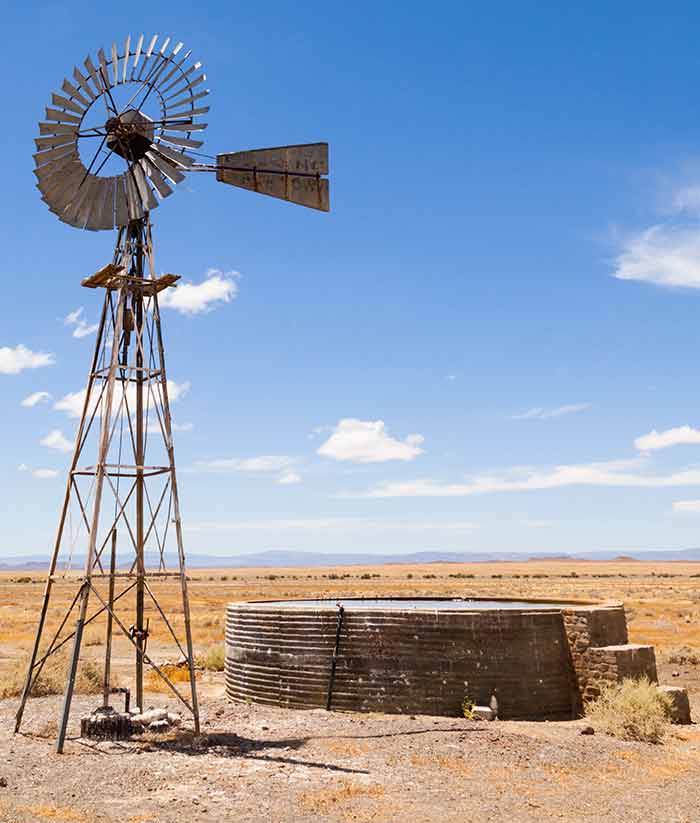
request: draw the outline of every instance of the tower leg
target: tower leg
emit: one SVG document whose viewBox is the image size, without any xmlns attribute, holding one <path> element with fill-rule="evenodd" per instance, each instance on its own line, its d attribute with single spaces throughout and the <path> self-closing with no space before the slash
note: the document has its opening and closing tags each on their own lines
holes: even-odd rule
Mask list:
<svg viewBox="0 0 700 823">
<path fill-rule="evenodd" d="M 63 752 L 80 652 L 83 631 L 89 599 L 94 561 L 107 456 L 111 439 L 113 396 L 118 367 L 119 349 L 124 320 L 124 287 L 120 290 L 112 344 L 112 350 L 101 420 L 99 451 L 95 474 L 95 492 L 84 576 L 82 583 L 79 615 L 76 625 L 71 660 L 59 726 L 56 747 L 58 754 Z"/>
<path fill-rule="evenodd" d="M 109 607 L 107 614 L 107 622 L 105 642 L 105 655 L 103 689 L 103 703 L 104 709 L 108 707 L 110 702 L 111 674 L 111 662 L 113 631 L 113 617 L 115 585 L 116 559 L 117 537 L 117 531 L 115 527 L 112 532 L 111 542 L 110 568 L 108 601 Z"/>
<path fill-rule="evenodd" d="M 89 583 L 84 581 L 81 593 L 79 617 L 76 626 L 67 682 L 64 697 L 56 745 L 56 750 L 59 754 L 63 752 L 73 693 L 76 678 L 83 632 L 89 597 Z"/>
<path fill-rule="evenodd" d="M 144 408 L 143 394 L 144 384 L 143 338 L 144 334 L 143 313 L 143 299 L 141 294 L 134 294 L 133 307 L 135 324 L 136 366 L 136 465 L 136 544 L 137 558 L 136 571 L 137 575 L 135 636 L 136 644 L 136 703 L 143 711 L 144 705 L 143 685 L 144 679 L 144 662 L 143 658 L 146 640 L 144 622 L 144 604 L 145 596 L 144 579 L 145 575 L 144 538 Z M 144 269 L 139 259 L 140 271 Z"/>
<path fill-rule="evenodd" d="M 170 470 L 174 518 L 175 524 L 182 598 L 191 695 L 195 733 L 200 734 L 200 725 L 190 613 L 190 609 L 181 518 L 179 504 L 179 498 L 176 474 L 172 433 L 172 422 L 169 403 L 164 348 L 157 295 L 153 299 L 153 311 L 160 369 L 161 388 L 163 400 L 164 424 L 167 440 L 167 448 Z M 153 276 L 154 269 L 150 224 L 147 231 L 149 266 Z"/>
<path fill-rule="evenodd" d="M 41 610 L 24 685 L 16 714 L 14 732 L 19 733 L 24 711 L 31 688 L 37 658 L 44 629 L 48 609 L 67 515 L 70 503 L 71 489 L 73 481 L 73 472 L 76 467 L 81 453 L 83 436 L 87 419 L 87 413 L 94 381 L 94 375 L 102 345 L 105 325 L 107 316 L 108 297 L 106 295 L 99 324 L 95 348 L 88 379 L 86 394 L 76 438 L 72 460 L 67 480 L 66 489 L 55 542 L 44 591 Z"/>
</svg>

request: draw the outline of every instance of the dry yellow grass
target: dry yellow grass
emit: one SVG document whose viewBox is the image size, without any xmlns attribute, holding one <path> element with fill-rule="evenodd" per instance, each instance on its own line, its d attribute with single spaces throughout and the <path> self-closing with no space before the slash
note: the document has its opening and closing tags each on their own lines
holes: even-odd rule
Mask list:
<svg viewBox="0 0 700 823">
<path fill-rule="evenodd" d="M 602 687 L 600 696 L 586 707 L 586 714 L 600 731 L 623 740 L 657 743 L 662 741 L 668 729 L 671 707 L 671 698 L 662 692 L 646 678 L 635 680 L 629 678 L 618 684 L 606 684 Z"/>
<path fill-rule="evenodd" d="M 72 823 L 91 823 L 95 818 L 84 813 L 68 807 L 58 807 L 46 804 L 41 804 L 37 805 L 19 807 L 36 816 L 37 819 L 45 820 L 64 821 Z"/>
<path fill-rule="evenodd" d="M 67 653 L 58 652 L 47 659 L 35 684 L 32 693 L 36 697 L 63 693 L 66 685 L 68 669 L 68 657 Z M 27 656 L 23 656 L 16 660 L 13 666 L 6 672 L 0 675 L 0 698 L 18 697 L 21 693 L 24 685 L 29 660 Z M 104 670 L 100 665 L 91 660 L 82 660 L 79 666 L 75 686 L 76 693 L 91 694 L 99 693 L 102 689 Z"/>
<path fill-rule="evenodd" d="M 302 793 L 300 800 L 303 806 L 316 814 L 324 815 L 335 814 L 340 815 L 342 820 L 350 820 L 367 819 L 365 815 L 360 818 L 359 811 L 355 805 L 358 801 L 371 801 L 372 819 L 382 819 L 381 806 L 377 806 L 377 801 L 382 799 L 385 793 L 385 788 L 378 784 L 365 785 L 351 782 L 350 780 L 343 780 L 331 788 Z"/>
<path fill-rule="evenodd" d="M 653 643 L 661 653 L 684 646 L 700 648 L 700 564 L 686 563 L 532 561 L 511 563 L 436 564 L 332 567 L 326 568 L 192 570 L 190 588 L 193 637 L 197 651 L 224 643 L 225 605 L 235 600 L 353 596 L 465 596 L 621 600 L 627 605 L 631 642 Z M 0 578 L 0 674 L 30 648 L 43 592 L 44 575 L 1 573 Z M 159 662 L 175 661 L 179 656 L 153 604 L 147 601 L 146 615 L 150 620 L 149 653 Z M 181 598 L 177 580 L 154 580 L 151 586 L 182 638 Z M 55 584 L 53 605 L 47 623 L 48 631 L 55 630 L 74 593 L 76 577 Z M 115 644 L 116 667 L 131 667 L 134 651 L 126 639 L 118 635 Z M 135 607 L 132 591 L 117 603 L 117 613 L 126 626 L 132 625 Z M 99 643 L 104 631 L 103 616 L 86 629 L 92 643 Z M 85 649 L 88 656 L 99 660 L 104 648 L 98 645 Z M 64 632 L 72 630 L 72 618 Z"/>
</svg>

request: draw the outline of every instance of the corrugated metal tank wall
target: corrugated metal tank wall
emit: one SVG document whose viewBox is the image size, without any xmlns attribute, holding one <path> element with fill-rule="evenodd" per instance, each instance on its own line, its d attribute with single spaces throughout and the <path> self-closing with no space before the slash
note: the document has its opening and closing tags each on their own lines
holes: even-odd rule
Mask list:
<svg viewBox="0 0 700 823">
<path fill-rule="evenodd" d="M 535 609 L 511 610 L 348 609 L 343 614 L 336 671 L 332 691 L 332 709 L 458 716 L 465 695 L 479 704 L 488 704 L 492 694 L 497 697 L 501 718 L 571 718 L 575 699 L 575 685 L 561 611 Z M 332 606 L 287 608 L 262 604 L 230 604 L 227 613 L 226 689 L 229 699 L 300 708 L 325 707 L 338 621 L 338 610 Z"/>
</svg>

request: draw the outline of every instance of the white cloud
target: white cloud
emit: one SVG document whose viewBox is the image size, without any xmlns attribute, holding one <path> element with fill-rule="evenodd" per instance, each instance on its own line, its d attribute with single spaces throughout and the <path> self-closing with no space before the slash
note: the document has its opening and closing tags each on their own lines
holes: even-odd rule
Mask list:
<svg viewBox="0 0 700 823">
<path fill-rule="evenodd" d="M 55 402 L 53 408 L 56 410 L 65 412 L 70 417 L 80 417 L 85 400 L 86 390 L 82 390 L 77 392 L 67 394 Z"/>
<path fill-rule="evenodd" d="M 339 421 L 329 439 L 316 450 L 319 455 L 337 460 L 358 463 L 373 463 L 394 460 L 411 461 L 425 451 L 419 446 L 425 441 L 421 434 L 409 434 L 403 442 L 388 435 L 383 421 L 363 421 L 351 418 L 346 418 Z"/>
<path fill-rule="evenodd" d="M 83 311 L 83 307 L 80 307 L 69 314 L 63 319 L 64 326 L 73 327 L 72 337 L 79 339 L 90 335 L 96 332 L 100 324 L 88 324 L 82 316 Z"/>
<path fill-rule="evenodd" d="M 687 425 L 680 426 L 659 432 L 654 430 L 635 439 L 634 444 L 638 450 L 647 452 L 666 448 L 678 445 L 689 445 L 700 444 L 700 430 L 694 429 Z"/>
<path fill-rule="evenodd" d="M 212 310 L 217 303 L 228 303 L 238 295 L 239 289 L 238 281 L 240 274 L 234 271 L 224 272 L 218 269 L 211 268 L 206 272 L 204 280 L 200 284 L 184 283 L 174 288 L 164 290 L 159 297 L 159 303 L 161 307 L 171 308 L 183 314 L 197 314 Z"/>
<path fill-rule="evenodd" d="M 425 531 L 448 532 L 468 532 L 479 528 L 479 524 L 469 521 L 445 521 L 377 520 L 366 518 L 319 518 L 301 519 L 210 521 L 188 523 L 184 526 L 187 531 L 235 531 L 239 530 L 254 531 L 298 531 L 313 532 L 346 531 L 397 532 Z"/>
<path fill-rule="evenodd" d="M 238 463 L 237 470 L 251 472 L 274 472 L 288 468 L 297 462 L 296 458 L 286 456 L 272 455 L 240 459 L 236 462 Z"/>
<path fill-rule="evenodd" d="M 539 520 L 525 519 L 520 521 L 521 525 L 522 525 L 528 528 L 548 528 L 554 525 L 553 521 L 543 520 Z"/>
<path fill-rule="evenodd" d="M 167 380 L 167 387 L 169 402 L 172 403 L 177 402 L 189 393 L 192 384 L 188 381 L 177 383 L 171 380 Z"/>
<path fill-rule="evenodd" d="M 85 400 L 86 389 L 66 394 L 54 403 L 53 409 L 66 413 L 68 417 L 75 418 L 80 417 Z M 189 392 L 191 385 L 189 381 L 178 383 L 169 379 L 167 383 L 169 402 L 173 403 L 177 402 Z M 127 402 L 132 415 L 134 411 L 136 388 L 131 383 L 127 392 Z M 121 402 L 123 395 L 118 384 L 114 397 L 114 408 Z M 99 390 L 97 393 L 93 392 L 93 404 L 99 395 Z"/>
<path fill-rule="evenodd" d="M 44 391 L 41 391 L 30 394 L 21 401 L 21 407 L 31 408 L 39 404 L 48 401 L 51 397 L 51 393 Z"/>
<path fill-rule="evenodd" d="M 23 463 L 18 466 L 17 470 L 21 472 L 27 472 L 37 479 L 52 479 L 58 476 L 58 471 L 51 469 L 45 468 L 33 469 Z"/>
<path fill-rule="evenodd" d="M 689 512 L 691 513 L 700 512 L 700 500 L 685 500 L 683 501 L 677 501 L 673 502 L 673 512 Z"/>
<path fill-rule="evenodd" d="M 539 407 L 532 408 L 523 413 L 512 415 L 512 419 L 518 420 L 531 419 L 538 419 L 543 420 L 556 418 L 571 414 L 582 412 L 591 408 L 592 403 L 581 403 L 577 404 L 572 404 L 564 405 L 550 409 Z"/>
<path fill-rule="evenodd" d="M 342 497 L 380 498 L 411 497 L 462 497 L 481 494 L 541 490 L 579 486 L 662 488 L 700 485 L 700 469 L 685 469 L 666 475 L 655 475 L 643 473 L 644 462 L 638 461 L 613 461 L 605 463 L 574 464 L 557 466 L 549 469 L 513 468 L 499 475 L 478 475 L 463 482 L 447 483 L 426 479 L 403 482 L 391 482 L 364 492 L 343 494 Z"/>
<path fill-rule="evenodd" d="M 22 344 L 20 344 L 13 348 L 7 347 L 0 347 L 0 374 L 17 374 L 26 369 L 32 369 L 52 365 L 56 362 L 53 353 L 39 352 L 34 352 Z"/>
<path fill-rule="evenodd" d="M 60 430 L 54 428 L 50 433 L 40 440 L 40 444 L 46 447 L 63 452 L 68 452 L 72 451 L 74 444 L 67 439 Z"/>
<path fill-rule="evenodd" d="M 299 458 L 283 455 L 265 455 L 256 457 L 242 458 L 221 458 L 205 461 L 197 461 L 194 465 L 193 470 L 203 472 L 226 473 L 244 473 L 259 474 L 265 476 L 276 475 L 276 483 L 284 485 L 290 485 L 299 483 L 303 480 L 295 469 L 299 462 Z"/>
<path fill-rule="evenodd" d="M 44 480 L 45 479 L 55 479 L 58 475 L 58 471 L 53 469 L 43 468 L 39 468 L 31 471 L 32 476 L 38 479 Z"/>
<path fill-rule="evenodd" d="M 73 337 L 78 339 L 89 336 L 95 333 L 99 327 L 99 324 L 91 324 L 81 323 L 73 330 Z"/>
<path fill-rule="evenodd" d="M 616 259 L 614 275 L 618 279 L 648 282 L 668 287 L 700 288 L 700 231 L 694 227 L 668 224 L 670 225 L 656 225 L 628 238 L 623 245 L 623 249 Z"/>
</svg>

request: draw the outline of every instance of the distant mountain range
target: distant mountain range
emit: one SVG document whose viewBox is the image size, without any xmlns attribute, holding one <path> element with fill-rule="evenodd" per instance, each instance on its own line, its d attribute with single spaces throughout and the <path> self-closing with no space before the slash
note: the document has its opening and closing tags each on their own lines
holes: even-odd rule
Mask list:
<svg viewBox="0 0 700 823">
<path fill-rule="evenodd" d="M 522 562 L 530 560 L 563 561 L 588 560 L 673 561 L 700 562 L 700 548 L 637 551 L 605 550 L 588 552 L 564 553 L 470 552 L 425 551 L 405 554 L 329 553 L 303 552 L 284 549 L 237 555 L 224 555 L 192 554 L 187 557 L 188 568 L 282 568 L 344 566 L 356 565 L 365 566 L 391 564 L 461 563 L 476 562 Z M 0 571 L 43 570 L 48 566 L 48 557 L 31 555 L 0 558 Z M 158 566 L 158 555 L 146 554 L 146 565 L 151 568 Z M 177 565 L 176 555 L 166 555 L 166 564 L 170 569 Z M 85 558 L 75 557 L 72 562 L 72 568 L 81 570 Z"/>
</svg>

